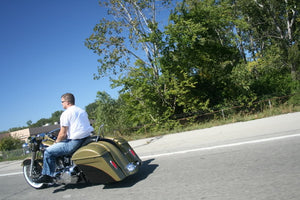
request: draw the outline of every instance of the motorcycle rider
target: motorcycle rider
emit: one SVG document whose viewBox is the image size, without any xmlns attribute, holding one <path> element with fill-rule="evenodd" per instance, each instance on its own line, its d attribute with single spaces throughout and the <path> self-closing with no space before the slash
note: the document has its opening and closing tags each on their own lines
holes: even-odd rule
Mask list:
<svg viewBox="0 0 300 200">
<path fill-rule="evenodd" d="M 53 178 L 55 170 L 56 160 L 57 157 L 66 155 L 70 155 L 76 151 L 81 145 L 85 138 L 89 136 L 94 129 L 90 124 L 87 113 L 82 109 L 76 106 L 75 105 L 75 98 L 73 94 L 69 93 L 66 93 L 61 96 L 61 101 L 62 105 L 65 110 L 62 114 L 60 118 L 60 131 L 54 144 L 46 149 L 44 153 L 42 175 L 34 181 L 37 183 L 49 183 L 53 182 Z"/>
</svg>

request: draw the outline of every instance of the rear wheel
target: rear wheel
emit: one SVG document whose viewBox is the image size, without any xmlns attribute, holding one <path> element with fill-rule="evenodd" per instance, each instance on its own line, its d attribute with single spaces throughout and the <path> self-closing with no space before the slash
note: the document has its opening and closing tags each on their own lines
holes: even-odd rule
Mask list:
<svg viewBox="0 0 300 200">
<path fill-rule="evenodd" d="M 25 164 L 23 167 L 23 174 L 26 181 L 30 186 L 36 189 L 40 189 L 45 187 L 47 185 L 43 183 L 35 183 L 33 180 L 37 178 L 41 175 L 42 169 L 42 165 L 38 161 L 34 161 L 36 162 L 34 163 L 31 176 L 30 175 L 30 164 Z"/>
</svg>

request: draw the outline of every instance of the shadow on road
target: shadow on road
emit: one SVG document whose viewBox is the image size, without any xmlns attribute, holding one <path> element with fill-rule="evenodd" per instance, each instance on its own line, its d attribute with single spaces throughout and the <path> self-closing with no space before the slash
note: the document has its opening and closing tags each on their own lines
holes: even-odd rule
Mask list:
<svg viewBox="0 0 300 200">
<path fill-rule="evenodd" d="M 158 166 L 157 164 L 149 164 L 155 159 L 148 159 L 150 160 L 143 161 L 142 165 L 137 173 L 131 176 L 130 176 L 119 182 L 112 183 L 106 184 L 104 185 L 103 189 L 107 189 L 122 188 L 131 187 L 137 183 L 145 179 L 151 174 L 153 173 Z M 81 183 L 77 184 L 73 184 L 75 185 L 69 184 L 71 185 L 65 185 L 54 190 L 53 193 L 56 193 L 65 191 L 69 189 L 81 189 L 92 186 L 95 186 L 95 184 L 84 183 Z"/>
<path fill-rule="evenodd" d="M 154 172 L 154 170 L 159 166 L 156 164 L 149 164 L 155 159 L 151 159 L 149 160 L 143 161 L 142 165 L 140 169 L 137 173 L 133 175 L 128 177 L 122 181 L 108 184 L 105 184 L 104 188 L 103 189 L 123 188 L 127 187 L 131 187 L 137 183 L 147 178 L 148 176 Z"/>
</svg>

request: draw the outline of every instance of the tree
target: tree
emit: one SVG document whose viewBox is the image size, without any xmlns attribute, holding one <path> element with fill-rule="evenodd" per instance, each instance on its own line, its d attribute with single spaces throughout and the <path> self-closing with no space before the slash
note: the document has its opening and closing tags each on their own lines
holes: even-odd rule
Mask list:
<svg viewBox="0 0 300 200">
<path fill-rule="evenodd" d="M 33 122 L 30 120 L 28 120 L 26 124 L 27 124 L 28 128 L 29 127 L 31 126 Z"/>
<path fill-rule="evenodd" d="M 49 118 L 43 118 L 39 119 L 35 124 L 34 122 L 33 127 L 41 127 L 49 123 L 51 123 L 51 119 Z"/>
<path fill-rule="evenodd" d="M 97 93 L 97 97 L 96 104 L 97 106 L 95 110 L 96 121 L 95 126 L 97 129 L 100 125 L 104 124 L 104 130 L 110 134 L 120 130 L 123 127 L 125 127 L 124 121 L 122 120 L 122 116 L 120 106 L 120 101 L 114 99 L 110 97 L 110 95 L 105 92 L 99 92 Z"/>
<path fill-rule="evenodd" d="M 204 1 L 187 0 L 182 2 L 182 4 L 176 7 L 170 16 L 171 23 L 166 27 L 167 43 L 163 52 L 163 57 L 161 58 L 162 72 L 166 79 L 170 80 L 168 85 L 167 92 L 174 100 L 175 109 L 179 109 L 179 112 L 195 112 L 201 110 L 207 110 L 225 102 L 234 99 L 236 95 L 230 76 L 232 69 L 241 61 L 241 56 L 236 45 L 233 41 L 234 37 L 232 30 L 233 24 L 232 7 L 225 1 L 204 0 Z"/>
<path fill-rule="evenodd" d="M 60 117 L 63 112 L 61 109 L 60 111 L 56 111 L 53 113 L 52 114 L 50 119 L 51 123 L 59 122 L 60 121 Z"/>
<path fill-rule="evenodd" d="M 156 62 L 156 59 L 159 53 L 158 44 L 148 39 L 155 37 L 158 42 L 161 42 L 160 33 L 156 19 L 157 12 L 159 8 L 159 4 L 164 5 L 169 4 L 169 0 L 158 1 L 154 0 L 140 0 L 142 1 L 134 0 L 129 1 L 119 0 L 109 0 L 107 1 L 99 1 L 100 5 L 107 7 L 109 16 L 112 16 L 111 20 L 104 18 L 94 27 L 94 32 L 86 41 L 85 45 L 100 56 L 99 63 L 98 72 L 95 76 L 96 79 L 100 78 L 108 72 L 112 72 L 112 74 L 118 74 L 121 72 L 129 70 L 130 72 L 131 63 L 137 61 L 142 62 L 147 68 L 151 69 L 154 76 L 159 77 L 159 69 Z M 144 55 L 140 54 L 140 50 L 144 50 Z"/>
<path fill-rule="evenodd" d="M 39 119 L 36 123 L 31 124 L 30 128 L 31 127 L 41 127 L 49 123 L 52 124 L 56 123 L 54 122 L 58 122 L 60 121 L 60 117 L 63 111 L 61 109 L 60 111 L 56 111 L 53 113 L 52 113 L 50 118 L 43 118 Z"/>
<path fill-rule="evenodd" d="M 19 139 L 11 137 L 4 137 L 4 138 L 0 140 L 0 151 L 8 151 L 20 148 L 22 147 L 22 141 Z"/>
<path fill-rule="evenodd" d="M 94 120 L 96 119 L 96 112 L 97 106 L 97 102 L 95 102 L 88 104 L 85 108 L 86 112 L 88 113 L 89 119 Z"/>
<path fill-rule="evenodd" d="M 85 45 L 100 56 L 99 62 L 98 73 L 94 75 L 95 80 L 107 75 L 111 76 L 114 87 L 122 86 L 121 92 L 124 96 L 123 101 L 127 101 L 125 105 L 130 105 L 133 100 L 138 106 L 146 108 L 151 108 L 146 102 L 151 98 L 158 102 L 166 103 L 167 101 L 161 91 L 162 86 L 159 80 L 161 73 L 160 67 L 158 61 L 159 54 L 162 44 L 162 32 L 159 28 L 159 24 L 156 18 L 158 11 L 171 2 L 168 0 L 159 1 L 153 0 L 144 0 L 140 1 L 134 0 L 130 1 L 118 0 L 110 0 L 99 3 L 107 7 L 109 16 L 114 17 L 103 19 L 94 27 L 94 32 L 86 41 Z M 140 111 L 146 111 L 146 115 L 142 114 L 147 117 L 142 121 L 149 121 L 160 116 L 161 112 L 161 105 L 151 107 L 156 110 L 149 114 L 149 109 L 141 109 Z M 143 90 L 143 94 L 135 95 Z M 117 74 L 118 78 L 112 78 Z M 134 113 L 139 115 L 142 113 Z"/>
<path fill-rule="evenodd" d="M 248 25 L 247 29 L 241 29 L 244 35 L 247 35 L 249 39 L 245 48 L 251 53 L 253 61 L 254 60 L 260 59 L 270 52 L 269 48 L 280 48 L 281 63 L 285 66 L 289 68 L 291 75 L 294 80 L 299 80 L 299 70 L 298 68 L 299 62 L 294 62 L 295 60 L 299 60 L 299 54 L 300 18 L 299 14 L 300 2 L 296 0 L 285 0 L 281 1 L 273 0 L 264 1 L 258 0 L 240 0 L 235 2 L 238 9 L 242 15 L 241 17 L 246 21 Z"/>
</svg>

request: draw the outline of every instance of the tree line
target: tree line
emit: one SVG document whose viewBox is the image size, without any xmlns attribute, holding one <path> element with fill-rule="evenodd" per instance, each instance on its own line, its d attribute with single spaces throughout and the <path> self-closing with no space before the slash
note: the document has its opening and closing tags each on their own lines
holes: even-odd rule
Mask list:
<svg viewBox="0 0 300 200">
<path fill-rule="evenodd" d="M 258 0 L 187 0 L 177 1 L 163 0 L 159 1 L 151 0 L 109 0 L 98 2 L 108 10 L 108 17 L 101 19 L 99 23 L 95 25 L 93 32 L 86 40 L 85 45 L 95 53 L 99 55 L 99 67 L 93 78 L 111 77 L 112 87 L 120 87 L 120 93 L 118 99 L 113 99 L 105 92 L 98 92 L 96 102 L 87 106 L 90 116 L 99 124 L 105 123 L 108 131 L 117 130 L 121 132 L 129 128 L 145 124 L 154 124 L 158 126 L 176 126 L 176 117 L 187 113 L 208 112 L 218 109 L 238 105 L 250 105 L 255 101 L 276 96 L 289 95 L 299 91 L 300 72 L 299 68 L 300 58 L 299 38 L 300 22 L 299 12 L 300 2 L 296 0 L 270 0 L 266 1 Z M 168 20 L 163 21 L 162 16 L 166 16 Z"/>
</svg>

